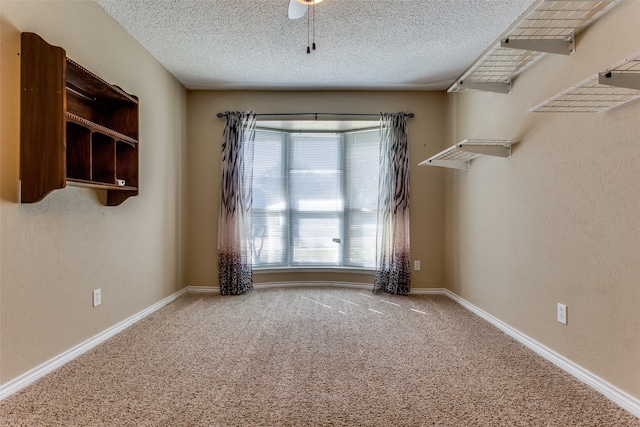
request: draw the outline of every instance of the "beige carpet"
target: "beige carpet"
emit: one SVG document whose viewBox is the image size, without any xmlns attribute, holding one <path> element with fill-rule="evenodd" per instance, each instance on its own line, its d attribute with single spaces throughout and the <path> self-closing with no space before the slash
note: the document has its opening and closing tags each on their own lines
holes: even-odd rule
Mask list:
<svg viewBox="0 0 640 427">
<path fill-rule="evenodd" d="M 364 290 L 333 288 L 290 288 L 257 290 L 237 297 L 188 294 L 51 374 L 0 403 L 0 426 L 27 426 L 640 426 L 640 420 L 540 357 L 446 297 L 372 295 Z"/>
</svg>

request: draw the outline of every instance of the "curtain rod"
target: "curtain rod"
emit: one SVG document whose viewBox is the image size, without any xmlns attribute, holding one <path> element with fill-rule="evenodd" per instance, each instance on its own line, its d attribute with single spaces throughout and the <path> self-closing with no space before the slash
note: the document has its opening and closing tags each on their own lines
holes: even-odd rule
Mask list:
<svg viewBox="0 0 640 427">
<path fill-rule="evenodd" d="M 256 116 L 315 116 L 316 121 L 318 116 L 354 116 L 379 117 L 381 113 L 317 113 L 257 113 Z M 414 113 L 404 113 L 405 117 L 409 118 L 413 118 L 415 117 Z M 218 113 L 216 117 L 222 118 L 228 115 L 225 113 Z"/>
</svg>

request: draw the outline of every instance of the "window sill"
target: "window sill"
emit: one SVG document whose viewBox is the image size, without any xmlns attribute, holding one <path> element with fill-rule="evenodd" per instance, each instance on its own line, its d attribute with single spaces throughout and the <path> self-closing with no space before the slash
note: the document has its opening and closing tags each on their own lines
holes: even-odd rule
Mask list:
<svg viewBox="0 0 640 427">
<path fill-rule="evenodd" d="M 273 273 L 344 273 L 367 274 L 374 274 L 376 270 L 368 268 L 346 267 L 273 267 L 271 268 L 254 268 L 253 272 L 258 274 Z"/>
</svg>

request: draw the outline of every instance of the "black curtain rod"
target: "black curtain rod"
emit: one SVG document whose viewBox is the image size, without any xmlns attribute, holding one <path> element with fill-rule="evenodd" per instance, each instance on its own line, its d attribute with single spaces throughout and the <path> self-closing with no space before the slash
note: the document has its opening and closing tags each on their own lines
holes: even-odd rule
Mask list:
<svg viewBox="0 0 640 427">
<path fill-rule="evenodd" d="M 256 116 L 315 116 L 316 121 L 318 116 L 351 116 L 374 117 L 379 117 L 381 114 L 369 113 L 257 113 Z M 415 117 L 414 113 L 404 113 L 405 117 L 411 118 Z M 216 117 L 222 118 L 228 115 L 225 113 L 218 113 Z"/>
</svg>

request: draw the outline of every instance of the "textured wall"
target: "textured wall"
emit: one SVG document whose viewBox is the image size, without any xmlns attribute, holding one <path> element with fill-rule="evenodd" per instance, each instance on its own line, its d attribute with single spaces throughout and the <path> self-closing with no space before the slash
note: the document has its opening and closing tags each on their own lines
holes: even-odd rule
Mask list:
<svg viewBox="0 0 640 427">
<path fill-rule="evenodd" d="M 443 264 L 444 220 L 444 173 L 440 170 L 416 165 L 428 157 L 428 153 L 438 150 L 444 139 L 444 94 L 440 92 L 390 92 L 344 91 L 290 92 L 270 91 L 261 92 L 243 91 L 193 91 L 188 95 L 189 123 L 189 205 L 187 259 L 187 284 L 195 286 L 217 286 L 216 258 L 220 176 L 220 153 L 224 120 L 216 118 L 216 113 L 231 110 L 253 110 L 259 113 L 290 112 L 310 112 L 377 113 L 383 111 L 403 111 L 415 113 L 416 117 L 407 121 L 410 144 L 411 226 L 411 258 L 421 260 L 421 270 L 412 272 L 413 287 L 442 287 L 444 276 Z M 268 281 L 331 280 L 366 283 L 373 283 L 372 275 L 356 274 L 256 274 L 255 283 Z"/>
<path fill-rule="evenodd" d="M 571 56 L 547 56 L 517 78 L 510 95 L 471 92 L 448 96 L 448 144 L 467 138 L 512 138 L 520 140 L 509 160 L 485 157 L 473 161 L 471 172 L 449 171 L 446 176 L 446 285 L 455 293 L 635 397 L 640 398 L 640 249 L 640 136 L 639 101 L 603 114 L 577 114 L 527 113 L 527 108 L 640 51 L 640 34 L 637 30 L 640 14 L 640 1 L 623 1 L 620 5 L 577 37 L 577 52 Z M 556 322 L 557 302 L 568 304 L 568 326 Z"/>
<path fill-rule="evenodd" d="M 1 285 L 0 292 L 0 383 L 5 383 L 147 307 L 182 288 L 182 247 L 186 92 L 181 85 L 92 1 L 59 1 L 43 2 L 3 0 L 0 5 L 1 18 L 1 142 L 0 231 L 1 235 L 0 270 Z M 127 200 L 119 207 L 102 206 L 95 190 L 72 187 L 55 191 L 37 204 L 17 204 L 19 173 L 20 38 L 22 31 L 36 32 L 51 44 L 65 48 L 68 56 L 105 79 L 138 96 L 140 100 L 140 195 Z M 102 306 L 91 308 L 92 289 L 102 288 Z"/>
</svg>

